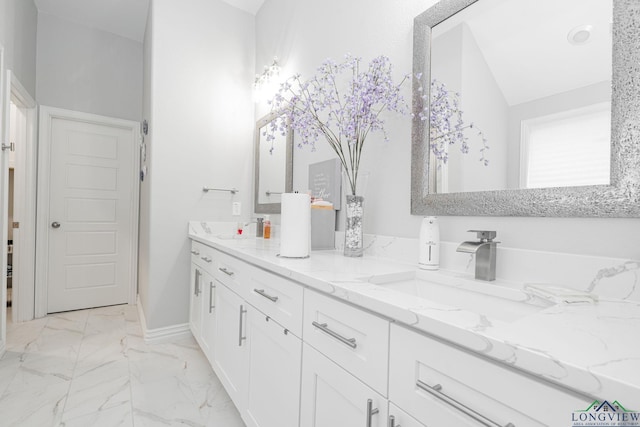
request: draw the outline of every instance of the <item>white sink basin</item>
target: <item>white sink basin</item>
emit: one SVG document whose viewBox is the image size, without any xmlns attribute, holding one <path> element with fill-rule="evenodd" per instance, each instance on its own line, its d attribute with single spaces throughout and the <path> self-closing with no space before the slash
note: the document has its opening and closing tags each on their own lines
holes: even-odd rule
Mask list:
<svg viewBox="0 0 640 427">
<path fill-rule="evenodd" d="M 483 282 L 454 275 L 440 272 L 428 272 L 421 270 L 395 274 L 373 276 L 362 280 L 428 301 L 468 311 L 485 316 L 490 319 L 498 319 L 505 322 L 512 322 L 540 311 L 555 304 L 516 287 L 494 282 Z"/>
</svg>

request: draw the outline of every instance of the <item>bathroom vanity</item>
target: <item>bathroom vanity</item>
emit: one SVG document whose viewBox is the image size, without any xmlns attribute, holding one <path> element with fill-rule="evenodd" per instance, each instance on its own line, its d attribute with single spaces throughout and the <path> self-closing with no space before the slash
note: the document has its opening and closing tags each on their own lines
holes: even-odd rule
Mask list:
<svg viewBox="0 0 640 427">
<path fill-rule="evenodd" d="M 640 408 L 640 345 L 632 338 L 637 331 L 640 308 L 638 302 L 603 298 L 598 302 L 559 303 L 536 296 L 518 284 L 506 282 L 482 283 L 462 274 L 417 271 L 414 265 L 370 255 L 359 259 L 346 258 L 339 251 L 316 251 L 307 259 L 278 258 L 278 240 L 235 238 L 218 233 L 206 223 L 192 222 L 189 233 L 192 243 L 190 328 L 248 426 L 329 426 L 517 426 L 570 425 L 574 412 L 586 411 L 594 401 L 618 401 L 628 410 Z"/>
</svg>

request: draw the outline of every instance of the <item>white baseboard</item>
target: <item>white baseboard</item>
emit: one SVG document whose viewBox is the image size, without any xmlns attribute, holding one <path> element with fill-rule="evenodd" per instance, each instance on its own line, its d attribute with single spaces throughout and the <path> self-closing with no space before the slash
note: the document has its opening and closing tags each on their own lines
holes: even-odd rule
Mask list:
<svg viewBox="0 0 640 427">
<path fill-rule="evenodd" d="M 141 326 L 145 343 L 153 344 L 171 341 L 191 336 L 190 328 L 188 323 L 173 325 L 161 328 L 149 329 L 147 327 L 146 321 L 140 300 L 138 295 L 137 304 L 137 308 Z"/>
</svg>

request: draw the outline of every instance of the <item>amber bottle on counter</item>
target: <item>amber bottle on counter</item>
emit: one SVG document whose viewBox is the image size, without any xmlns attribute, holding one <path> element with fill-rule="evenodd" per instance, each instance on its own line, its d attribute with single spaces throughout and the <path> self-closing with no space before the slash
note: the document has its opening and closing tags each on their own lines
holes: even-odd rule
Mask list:
<svg viewBox="0 0 640 427">
<path fill-rule="evenodd" d="M 269 215 L 265 215 L 264 221 L 263 224 L 263 238 L 266 239 L 270 239 L 271 231 L 271 224 L 270 220 Z"/>
</svg>

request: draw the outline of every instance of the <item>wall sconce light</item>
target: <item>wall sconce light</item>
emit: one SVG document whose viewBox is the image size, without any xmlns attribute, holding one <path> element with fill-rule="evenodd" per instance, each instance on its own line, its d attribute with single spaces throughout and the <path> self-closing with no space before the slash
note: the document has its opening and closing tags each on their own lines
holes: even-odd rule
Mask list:
<svg viewBox="0 0 640 427">
<path fill-rule="evenodd" d="M 263 97 L 272 95 L 275 91 L 275 86 L 277 83 L 277 78 L 279 77 L 281 68 L 278 63 L 278 58 L 274 57 L 272 64 L 269 66 L 265 66 L 262 74 L 256 75 L 254 87 L 256 102 L 259 102 Z"/>
</svg>

